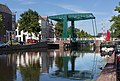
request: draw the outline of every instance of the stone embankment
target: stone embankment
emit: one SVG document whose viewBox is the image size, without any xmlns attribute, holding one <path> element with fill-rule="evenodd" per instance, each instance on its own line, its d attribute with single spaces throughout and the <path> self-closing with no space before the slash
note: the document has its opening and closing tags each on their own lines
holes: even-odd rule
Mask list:
<svg viewBox="0 0 120 81">
<path fill-rule="evenodd" d="M 47 43 L 46 42 L 43 42 L 35 44 L 23 45 L 15 45 L 3 48 L 0 48 L 0 51 L 12 51 L 23 50 L 27 50 L 38 49 L 42 49 L 40 50 L 45 49 L 49 48 L 48 47 Z"/>
<path fill-rule="evenodd" d="M 116 53 L 114 53 L 109 57 L 107 57 L 108 62 L 107 63 L 104 68 L 103 68 L 101 73 L 97 80 L 95 81 L 116 81 L 116 70 L 114 66 L 114 54 Z"/>
</svg>

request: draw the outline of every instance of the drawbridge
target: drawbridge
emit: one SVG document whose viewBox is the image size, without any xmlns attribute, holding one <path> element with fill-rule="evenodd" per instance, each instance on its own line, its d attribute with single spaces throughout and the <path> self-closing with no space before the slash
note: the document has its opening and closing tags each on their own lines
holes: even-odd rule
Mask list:
<svg viewBox="0 0 120 81">
<path fill-rule="evenodd" d="M 57 21 L 63 22 L 63 27 L 64 25 L 63 29 L 63 33 L 62 36 L 63 40 L 66 40 L 68 36 L 68 31 L 67 33 L 68 27 L 68 23 L 66 22 L 70 21 L 71 23 L 71 30 L 70 28 L 71 32 L 70 37 L 71 37 L 71 41 L 76 41 L 75 33 L 75 29 L 74 22 L 76 21 L 83 20 L 87 20 L 92 19 L 92 23 L 94 35 L 95 37 L 95 28 L 97 33 L 96 23 L 94 15 L 91 13 L 78 13 L 76 14 L 65 14 L 59 15 L 49 16 L 48 18 L 52 20 Z M 95 25 L 94 23 L 95 21 Z"/>
</svg>

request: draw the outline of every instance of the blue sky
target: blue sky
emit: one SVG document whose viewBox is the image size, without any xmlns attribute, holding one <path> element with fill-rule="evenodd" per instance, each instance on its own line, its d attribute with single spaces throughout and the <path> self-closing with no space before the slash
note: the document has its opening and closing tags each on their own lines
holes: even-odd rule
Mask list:
<svg viewBox="0 0 120 81">
<path fill-rule="evenodd" d="M 104 24 L 104 29 L 105 31 L 108 30 L 111 24 L 109 21 L 110 19 L 113 15 L 117 15 L 118 13 L 114 11 L 115 6 L 116 6 L 120 5 L 118 4 L 119 0 L 0 0 L 0 3 L 5 4 L 10 8 L 12 12 L 18 12 L 16 13 L 17 15 L 17 19 L 21 18 L 20 17 L 20 14 L 29 9 L 37 10 L 36 11 L 40 14 L 38 15 L 45 16 L 50 16 L 58 14 L 62 14 L 75 13 L 93 13 L 96 18 L 97 28 L 98 28 L 98 32 L 102 32 L 102 29 L 103 25 L 101 24 Z M 91 34 L 93 34 L 92 28 L 92 24 L 91 22 L 93 21 L 89 20 L 85 20 L 83 21 L 79 21 L 75 22 L 75 27 L 80 28 L 78 29 L 82 29 L 86 31 Z"/>
</svg>

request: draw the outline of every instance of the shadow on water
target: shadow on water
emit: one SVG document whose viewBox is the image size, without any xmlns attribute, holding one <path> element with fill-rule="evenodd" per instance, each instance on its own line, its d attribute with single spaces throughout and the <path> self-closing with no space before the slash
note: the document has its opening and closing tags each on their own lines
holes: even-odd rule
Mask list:
<svg viewBox="0 0 120 81">
<path fill-rule="evenodd" d="M 15 57 L 13 56 L 9 57 L 8 55 L 0 55 L 0 81 L 14 81 L 16 77 L 16 64 L 15 59 L 10 59 L 11 57 Z"/>
<path fill-rule="evenodd" d="M 38 50 L 40 49 L 29 50 L 25 50 L 8 52 L 1 52 L 0 59 L 0 81 L 57 81 L 55 80 L 60 81 L 62 80 L 65 81 L 82 80 L 80 81 L 87 80 L 97 80 L 95 79 L 99 76 L 101 69 L 100 71 L 99 67 L 104 66 L 105 63 L 102 64 L 101 61 L 105 59 L 102 59 L 99 54 L 94 54 L 93 48 L 91 47 L 86 47 L 83 49 L 84 48 L 79 48 L 79 50 L 73 50 L 57 49 L 55 50 L 51 49 L 43 51 Z M 7 54 L 4 54 L 5 53 Z"/>
<path fill-rule="evenodd" d="M 82 47 L 80 47 L 76 49 L 77 48 L 68 49 L 70 48 L 64 49 L 64 53 L 65 51 L 69 51 L 69 53 L 71 55 L 64 55 L 61 57 L 62 56 L 57 56 L 55 60 L 57 61 L 55 61 L 57 68 L 58 66 L 58 70 L 57 70 L 50 74 L 53 76 L 54 78 L 54 76 L 67 78 L 75 80 L 84 80 L 88 79 L 92 80 L 94 77 L 92 76 L 94 76 L 92 71 L 90 70 L 78 70 L 74 67 L 76 67 L 75 63 L 76 65 L 75 61 L 76 62 L 75 60 L 79 57 L 84 57 L 84 55 L 86 52 L 90 53 L 94 53 L 94 49 L 93 51 L 92 47 L 87 47 L 89 46 L 85 47 L 85 46 L 81 48 Z M 69 64 L 71 64 L 71 66 L 69 67 Z M 70 68 L 71 68 L 72 69 L 68 69 Z"/>
</svg>

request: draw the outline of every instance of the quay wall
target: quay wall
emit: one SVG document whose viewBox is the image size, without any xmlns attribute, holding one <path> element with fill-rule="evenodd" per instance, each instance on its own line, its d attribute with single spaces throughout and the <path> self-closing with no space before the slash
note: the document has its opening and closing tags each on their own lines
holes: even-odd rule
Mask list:
<svg viewBox="0 0 120 81">
<path fill-rule="evenodd" d="M 0 48 L 0 51 L 11 51 L 14 50 L 12 51 L 19 50 L 24 50 L 29 49 L 27 50 L 36 49 L 47 49 L 48 47 L 47 42 L 42 42 L 40 43 L 27 45 L 15 45 L 3 48 Z"/>
<path fill-rule="evenodd" d="M 103 68 L 101 73 L 97 80 L 95 81 L 116 81 L 116 68 L 113 66 L 115 66 L 114 63 L 114 58 L 115 60 L 114 55 L 116 53 L 112 52 L 114 53 L 109 57 L 107 57 L 107 63 L 104 68 Z"/>
</svg>

